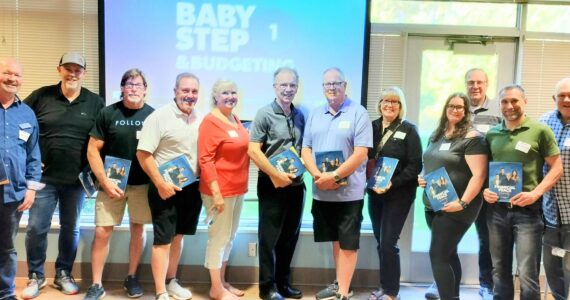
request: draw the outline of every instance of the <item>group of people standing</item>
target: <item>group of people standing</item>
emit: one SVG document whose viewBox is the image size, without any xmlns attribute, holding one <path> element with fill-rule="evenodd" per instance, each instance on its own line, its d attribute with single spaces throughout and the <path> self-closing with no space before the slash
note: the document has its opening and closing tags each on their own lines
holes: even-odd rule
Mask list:
<svg viewBox="0 0 570 300">
<path fill-rule="evenodd" d="M 457 246 L 471 224 L 475 223 L 480 243 L 479 247 L 480 295 L 483 299 L 514 299 L 513 269 L 514 257 L 517 262 L 517 272 L 520 282 L 520 299 L 540 299 L 539 272 L 542 251 L 547 280 L 555 299 L 562 300 L 569 296 L 570 272 L 568 235 L 570 199 L 568 195 L 570 135 L 570 78 L 564 78 L 556 85 L 553 97 L 556 108 L 542 117 L 538 123 L 524 113 L 528 100 L 522 87 L 514 84 L 499 89 L 497 100 L 490 99 L 486 96 L 488 77 L 482 69 L 475 68 L 466 72 L 465 81 L 467 93 L 453 93 L 446 99 L 438 125 L 429 138 L 427 148 L 423 153 L 416 127 L 404 120 L 406 106 L 403 92 L 397 87 L 383 89 L 377 108 L 381 118 L 373 122 L 374 136 L 374 148 L 368 153 L 371 161 L 381 156 L 395 157 L 400 161 L 387 189 L 368 189 L 369 211 L 378 245 L 380 264 L 380 288 L 372 293 L 368 299 L 398 299 L 400 270 L 397 242 L 415 196 L 416 186 L 427 188 L 423 175 L 444 167 L 458 196 L 437 212 L 433 210 L 425 192 L 423 197 L 426 221 L 432 233 L 429 253 L 434 281 L 424 295 L 429 299 L 459 299 L 459 286 L 462 274 Z M 523 180 L 523 191 L 515 195 L 507 202 L 498 202 L 498 195 L 488 189 L 488 165 L 490 161 L 522 163 L 522 175 L 515 175 Z"/>
<path fill-rule="evenodd" d="M 268 159 L 293 147 L 301 156 L 314 183 L 312 210 L 315 242 L 331 242 L 336 272 L 335 281 L 315 295 L 318 300 L 348 299 L 354 294 L 350 287 L 357 260 L 365 192 L 369 198 L 368 206 L 380 261 L 380 286 L 368 299 L 399 299 L 400 264 L 397 243 L 418 187 L 427 185 L 421 175 L 445 166 L 459 198 L 445 205 L 442 211 L 434 212 L 424 196 L 426 222 L 431 229 L 430 258 L 435 281 L 426 294 L 426 298 L 459 299 L 461 269 L 456 247 L 471 224 L 475 222 L 480 242 L 480 296 L 513 299 L 512 269 L 514 244 L 521 284 L 521 299 L 538 299 L 540 292 L 538 281 L 541 247 L 548 281 L 556 300 L 567 298 L 570 279 L 570 256 L 554 256 L 552 249 L 568 249 L 570 218 L 568 194 L 570 139 L 570 77 L 559 81 L 553 98 L 558 107 L 536 123 L 523 113 L 528 101 L 523 88 L 513 84 L 500 89 L 497 102 L 486 97 L 488 79 L 483 69 L 470 69 L 465 76 L 467 94 L 455 93 L 447 98 L 437 127 L 423 153 L 417 127 L 405 119 L 407 105 L 402 90 L 394 86 L 383 90 L 377 105 L 380 118 L 370 122 L 366 109 L 346 95 L 347 82 L 341 69 L 331 68 L 323 71 L 323 94 L 328 102 L 306 116 L 293 104 L 299 85 L 298 71 L 284 66 L 274 72 L 275 100 L 258 111 L 248 132 L 233 111 L 239 101 L 237 84 L 229 80 L 217 80 L 212 89 L 210 114 L 204 115 L 195 109 L 200 89 L 199 77 L 189 72 L 176 76 L 173 102 L 155 110 L 144 101 L 148 85 L 143 71 L 130 68 L 121 79 L 121 101 L 105 107 L 103 99 L 81 86 L 87 65 L 81 53 L 65 53 L 57 68 L 62 82 L 33 91 L 22 103 L 16 95 L 22 83 L 22 66 L 12 58 L 0 59 L 0 102 L 3 108 L 1 132 L 8 141 L 0 147 L 10 182 L 3 186 L 0 225 L 3 242 L 0 252 L 0 299 L 15 299 L 14 286 L 17 259 L 13 242 L 22 212 L 30 208 L 26 244 L 29 281 L 21 296 L 25 299 L 36 298 L 46 283 L 44 266 L 53 210 L 59 206 L 60 235 L 54 285 L 67 295 L 80 292 L 71 274 L 79 238 L 78 221 L 85 195 L 77 176 L 88 164 L 100 184 L 95 207 L 95 235 L 92 245 L 92 282 L 84 299 L 97 300 L 106 296 L 101 280 L 114 226 L 120 224 L 128 203 L 131 233 L 129 270 L 123 285 L 128 297 L 140 297 L 143 293 L 136 274 L 146 239 L 144 224 L 153 224 L 152 270 L 157 300 L 192 298 L 190 290 L 181 286 L 176 276 L 185 236 L 195 234 L 202 206 L 207 214 L 208 238 L 204 266 L 209 270 L 211 285 L 209 296 L 213 299 L 236 300 L 245 293 L 225 280 L 225 271 L 236 234 L 247 185 L 250 158 L 260 169 L 257 187 L 259 203 L 259 298 L 266 300 L 303 297 L 303 293 L 291 285 L 291 263 L 299 234 L 305 195 L 304 178 L 274 167 Z M 522 162 L 523 191 L 506 203 L 497 203 L 497 195 L 486 188 L 488 161 Z M 386 189 L 366 189 L 367 166 L 383 156 L 400 160 Z M 158 166 L 184 155 L 199 180 L 182 188 L 162 177 Z M 108 155 L 132 161 L 127 187 L 123 190 L 105 174 L 104 159 Z M 317 152 L 340 151 L 345 161 L 331 172 L 320 169 L 315 160 Z"/>
</svg>

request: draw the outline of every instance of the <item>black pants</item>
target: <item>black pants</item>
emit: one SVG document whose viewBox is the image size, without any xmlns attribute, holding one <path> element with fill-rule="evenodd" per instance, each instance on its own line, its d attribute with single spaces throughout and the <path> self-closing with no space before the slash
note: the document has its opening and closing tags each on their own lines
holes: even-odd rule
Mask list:
<svg viewBox="0 0 570 300">
<path fill-rule="evenodd" d="M 257 188 L 257 192 L 259 200 L 259 225 L 258 229 L 259 249 L 259 280 L 260 290 L 266 290 L 272 288 L 275 284 L 280 285 L 290 284 L 290 265 L 299 236 L 301 220 L 303 211 L 304 195 L 305 188 L 304 184 L 282 188 L 275 188 L 269 178 L 260 176 L 258 180 Z"/>
<path fill-rule="evenodd" d="M 492 265 L 492 261 L 490 252 L 489 247 L 489 233 L 487 225 L 487 220 L 486 213 L 488 205 L 487 202 L 484 201 L 478 216 L 475 222 L 475 225 L 478 236 L 479 244 L 479 254 L 478 258 L 479 268 L 479 279 L 481 287 L 485 287 L 491 290 L 493 289 Z"/>
<path fill-rule="evenodd" d="M 433 275 L 437 285 L 441 300 L 455 299 L 459 299 L 459 288 L 462 274 L 460 262 L 457 251 L 457 246 L 471 224 L 457 221 L 451 218 L 445 213 L 435 213 L 431 211 L 426 211 L 426 220 L 428 225 L 432 232 L 429 252 L 432 270 Z"/>
<path fill-rule="evenodd" d="M 409 193 L 409 195 L 399 195 L 403 197 L 391 197 L 390 192 L 386 195 L 379 195 L 369 189 L 367 192 L 369 197 L 368 208 L 370 217 L 375 238 L 377 242 L 377 249 L 380 265 L 380 285 L 386 294 L 392 296 L 399 295 L 401 270 L 400 265 L 399 249 L 397 245 L 403 227 L 414 199 L 416 193 Z"/>
</svg>

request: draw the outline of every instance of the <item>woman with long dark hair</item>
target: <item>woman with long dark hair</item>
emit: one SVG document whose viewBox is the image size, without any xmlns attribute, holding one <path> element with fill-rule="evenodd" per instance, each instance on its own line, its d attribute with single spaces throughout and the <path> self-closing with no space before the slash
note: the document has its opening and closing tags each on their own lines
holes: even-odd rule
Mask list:
<svg viewBox="0 0 570 300">
<path fill-rule="evenodd" d="M 423 173 L 427 174 L 442 167 L 446 170 L 459 198 L 450 200 L 441 211 L 434 212 L 425 193 L 423 199 L 426 208 L 425 213 L 427 223 L 432 232 L 429 254 L 431 262 L 433 275 L 438 288 L 441 300 L 459 299 L 459 286 L 461 278 L 461 267 L 457 251 L 457 245 L 477 216 L 482 204 L 481 191 L 487 175 L 488 151 L 484 136 L 472 128 L 469 106 L 470 102 L 467 96 L 461 93 L 454 93 L 447 98 L 438 126 L 431 136 L 426 150 L 423 157 L 424 161 L 424 168 Z M 418 181 L 421 187 L 425 187 L 426 183 L 422 176 L 418 176 Z"/>
</svg>

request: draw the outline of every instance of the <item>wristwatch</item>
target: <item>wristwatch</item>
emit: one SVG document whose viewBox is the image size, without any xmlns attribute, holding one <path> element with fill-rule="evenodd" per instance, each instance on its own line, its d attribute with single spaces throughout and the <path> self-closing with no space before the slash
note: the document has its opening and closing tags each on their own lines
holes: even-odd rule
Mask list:
<svg viewBox="0 0 570 300">
<path fill-rule="evenodd" d="M 458 203 L 462 206 L 463 209 L 466 209 L 468 205 L 469 204 L 460 199 L 458 199 Z"/>
<path fill-rule="evenodd" d="M 332 173 L 334 177 L 335 183 L 337 183 L 338 184 L 341 180 L 341 178 L 336 171 L 333 171 Z"/>
</svg>

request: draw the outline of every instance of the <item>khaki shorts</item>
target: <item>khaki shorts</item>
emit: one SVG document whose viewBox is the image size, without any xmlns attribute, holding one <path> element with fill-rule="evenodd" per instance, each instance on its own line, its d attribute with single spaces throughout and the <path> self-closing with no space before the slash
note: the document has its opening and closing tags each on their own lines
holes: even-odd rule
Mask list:
<svg viewBox="0 0 570 300">
<path fill-rule="evenodd" d="M 95 206 L 95 226 L 113 226 L 121 224 L 127 204 L 128 202 L 128 210 L 130 222 L 137 224 L 148 224 L 152 223 L 152 219 L 150 209 L 148 203 L 148 184 L 142 185 L 127 185 L 125 193 L 125 197 L 117 199 L 111 199 L 104 191 L 100 190 L 97 196 Z"/>
</svg>

